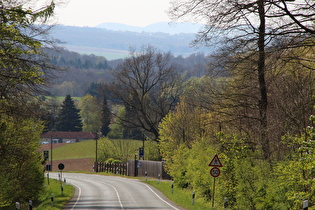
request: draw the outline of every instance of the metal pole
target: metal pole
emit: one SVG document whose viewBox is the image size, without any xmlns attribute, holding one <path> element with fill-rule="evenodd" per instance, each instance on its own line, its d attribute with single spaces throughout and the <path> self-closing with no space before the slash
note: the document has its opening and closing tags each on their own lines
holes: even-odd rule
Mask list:
<svg viewBox="0 0 315 210">
<path fill-rule="evenodd" d="M 53 145 L 52 147 L 53 142 L 52 135 L 51 138 L 51 149 L 50 154 L 51 158 L 50 156 L 51 162 L 51 167 L 50 165 L 51 169 L 50 168 L 51 172 L 53 170 L 52 166 L 53 168 L 53 153 L 52 155 L 53 151 Z"/>
<path fill-rule="evenodd" d="M 214 178 L 213 187 L 212 200 L 212 209 L 214 206 L 214 202 L 215 188 L 215 176 Z"/>
<path fill-rule="evenodd" d="M 144 154 L 144 147 L 145 149 L 144 145 L 144 141 L 145 141 L 143 137 L 143 159 L 144 161 L 144 156 L 145 152 Z"/>
<path fill-rule="evenodd" d="M 95 172 L 98 172 L 98 137 L 99 139 L 98 134 L 95 135 L 97 135 L 96 138 L 96 154 L 95 163 L 96 161 L 95 168 Z"/>
<path fill-rule="evenodd" d="M 135 159 L 134 172 L 134 176 L 137 177 L 137 155 L 135 155 Z"/>
</svg>

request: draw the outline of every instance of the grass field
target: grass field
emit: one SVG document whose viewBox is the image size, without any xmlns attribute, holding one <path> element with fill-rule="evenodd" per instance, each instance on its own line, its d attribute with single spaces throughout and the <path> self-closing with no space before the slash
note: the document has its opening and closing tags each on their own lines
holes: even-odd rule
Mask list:
<svg viewBox="0 0 315 210">
<path fill-rule="evenodd" d="M 108 60 L 122 59 L 127 57 L 130 54 L 129 51 L 121 50 L 110 49 L 102 48 L 89 47 L 83 46 L 69 45 L 65 45 L 65 49 L 66 48 L 71 51 L 77 52 L 81 54 L 88 54 L 86 55 L 93 54 L 99 56 L 103 56 Z"/>
<path fill-rule="evenodd" d="M 119 159 L 118 157 L 134 158 L 133 157 L 138 148 L 142 146 L 142 141 L 132 140 L 112 140 L 108 143 L 108 139 L 102 138 L 98 140 L 98 156 L 100 159 L 105 152 L 110 158 Z M 74 159 L 91 158 L 95 158 L 96 143 L 95 140 L 89 140 L 76 143 L 70 143 L 58 148 L 53 149 L 53 159 L 56 160 Z M 153 149 L 150 153 L 150 144 L 147 142 L 145 142 L 145 146 L 147 149 L 147 157 L 153 154 Z"/>
<path fill-rule="evenodd" d="M 87 140 L 89 141 L 84 141 L 76 143 L 70 143 L 63 146 L 55 149 L 53 150 L 53 154 L 54 160 L 74 159 L 89 158 L 94 158 L 95 156 L 95 140 Z"/>
</svg>

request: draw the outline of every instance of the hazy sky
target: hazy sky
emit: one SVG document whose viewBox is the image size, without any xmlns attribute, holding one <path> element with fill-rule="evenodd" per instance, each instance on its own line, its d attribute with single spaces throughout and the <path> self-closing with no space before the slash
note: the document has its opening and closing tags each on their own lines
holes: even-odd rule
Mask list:
<svg viewBox="0 0 315 210">
<path fill-rule="evenodd" d="M 60 24 L 66 25 L 77 26 L 88 26 L 93 27 L 99 24 L 106 22 L 114 22 L 137 26 L 145 26 L 151 24 L 155 22 L 164 21 L 169 22 L 170 20 L 166 12 L 170 5 L 170 0 L 65 0 L 65 4 L 57 6 L 55 10 L 56 16 L 56 22 Z"/>
</svg>

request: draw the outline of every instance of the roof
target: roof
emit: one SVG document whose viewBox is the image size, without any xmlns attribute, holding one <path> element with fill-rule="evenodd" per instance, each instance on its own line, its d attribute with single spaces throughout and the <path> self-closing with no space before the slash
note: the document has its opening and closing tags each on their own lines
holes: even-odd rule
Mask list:
<svg viewBox="0 0 315 210">
<path fill-rule="evenodd" d="M 41 138 L 58 138 L 75 139 L 95 139 L 96 137 L 96 135 L 91 132 L 73 132 L 55 131 L 49 131 L 40 135 Z"/>
</svg>

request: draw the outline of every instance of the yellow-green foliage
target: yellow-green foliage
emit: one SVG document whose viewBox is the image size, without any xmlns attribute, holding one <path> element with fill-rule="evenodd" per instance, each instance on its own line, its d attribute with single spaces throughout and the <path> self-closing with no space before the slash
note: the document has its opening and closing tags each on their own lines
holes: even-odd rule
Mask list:
<svg viewBox="0 0 315 210">
<path fill-rule="evenodd" d="M 100 127 L 101 127 L 101 120 L 100 120 L 102 112 L 100 103 L 97 101 L 96 97 L 94 97 L 89 94 L 88 94 L 81 98 L 79 102 L 78 107 L 80 110 L 80 115 L 82 120 L 83 126 L 82 128 L 84 132 L 94 132 L 94 133 L 98 132 Z"/>
<path fill-rule="evenodd" d="M 290 204 L 294 209 L 299 209 L 301 205 L 301 200 L 308 199 L 313 205 L 315 201 L 315 179 L 314 181 L 315 173 L 315 141 L 314 143 L 315 129 L 311 126 L 306 127 L 306 134 L 301 136 L 284 136 L 283 139 L 293 150 L 291 153 L 292 158 L 290 160 L 279 162 L 275 168 L 275 173 L 277 176 L 278 182 L 278 186 L 282 191 Z M 311 121 L 314 122 L 315 118 L 311 116 Z"/>
<path fill-rule="evenodd" d="M 209 135 L 208 134 L 210 129 L 206 126 L 208 121 L 209 116 L 203 113 L 202 110 L 197 108 L 193 109 L 187 105 L 185 101 L 181 101 L 176 108 L 176 112 L 170 112 L 162 121 L 159 126 L 160 142 L 161 142 L 160 147 L 161 153 L 165 159 L 169 159 L 173 158 L 174 150 L 176 150 L 180 147 L 185 148 L 192 148 L 192 145 L 197 141 Z"/>
<path fill-rule="evenodd" d="M 0 116 L 0 175 L 1 179 L 0 184 L 1 191 L 0 192 L 0 207 L 4 207 L 12 205 L 14 202 L 19 201 L 23 202 L 28 199 L 37 200 L 39 195 L 40 195 L 43 183 L 43 174 L 42 167 L 40 163 L 40 154 L 36 150 L 38 147 L 39 136 L 44 126 L 33 120 L 19 119 L 14 119 L 11 117 Z"/>
<path fill-rule="evenodd" d="M 203 203 L 208 203 L 215 199 L 214 207 L 220 210 L 223 206 L 224 197 L 229 199 L 229 209 L 300 209 L 302 204 L 303 200 L 308 199 L 311 206 L 315 204 L 315 185 L 314 181 L 315 173 L 315 129 L 311 127 L 306 128 L 306 135 L 298 136 L 285 136 L 282 142 L 278 143 L 283 148 L 287 146 L 290 153 L 279 162 L 278 160 L 270 160 L 262 159 L 262 152 L 259 146 L 253 144 L 252 140 L 241 136 L 241 133 L 232 129 L 223 129 L 228 133 L 220 132 L 215 133 L 215 129 L 211 128 L 211 114 L 206 114 L 201 112 L 196 108 L 189 108 L 181 101 L 175 112 L 168 114 L 160 125 L 160 148 L 162 156 L 166 159 L 167 170 L 174 179 L 175 184 L 179 187 L 195 191 L 198 195 L 198 202 Z M 207 166 L 215 154 L 218 154 L 223 165 L 220 176 L 216 178 L 211 177 L 209 172 L 211 167 Z M 315 122 L 315 117 L 311 117 L 311 121 Z"/>
<path fill-rule="evenodd" d="M 245 143 L 247 142 L 236 135 L 229 135 L 222 133 L 217 134 L 218 143 L 214 144 L 210 140 L 204 139 L 200 139 L 192 144 L 191 149 L 183 144 L 178 145 L 172 152 L 172 160 L 167 162 L 168 171 L 172 175 L 177 186 L 195 191 L 200 196 L 197 201 L 203 203 L 212 202 L 214 178 L 216 183 L 215 188 L 215 202 L 214 206 L 219 209 L 223 206 L 223 202 L 224 198 L 229 198 L 229 209 L 300 209 L 303 201 L 307 198 L 312 206 L 315 200 L 315 189 L 314 185 L 315 169 L 315 144 L 313 140 L 315 133 L 314 127 L 308 127 L 306 136 L 296 137 L 286 136 L 283 142 L 293 149 L 289 159 L 279 162 L 274 162 L 261 159 L 261 151 L 258 149 L 254 150 Z M 220 176 L 216 178 L 211 177 L 209 173 L 210 167 L 207 166 L 215 154 L 218 154 L 223 165 Z M 161 144 L 167 144 L 167 141 L 162 141 Z"/>
</svg>

